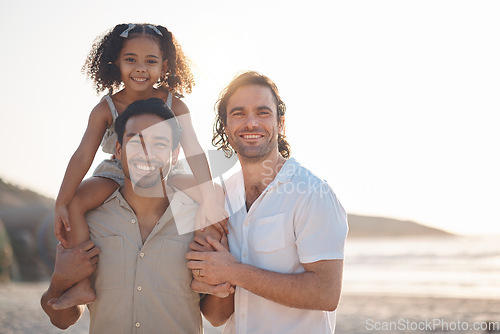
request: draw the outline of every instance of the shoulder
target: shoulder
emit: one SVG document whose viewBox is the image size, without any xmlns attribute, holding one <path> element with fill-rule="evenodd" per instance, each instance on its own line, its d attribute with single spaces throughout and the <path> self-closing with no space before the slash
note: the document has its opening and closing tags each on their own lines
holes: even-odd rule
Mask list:
<svg viewBox="0 0 500 334">
<path fill-rule="evenodd" d="M 172 110 L 175 116 L 181 116 L 179 115 L 189 114 L 189 110 L 186 104 L 179 98 L 174 96 L 172 100 Z"/>
<path fill-rule="evenodd" d="M 299 202 L 298 207 L 303 208 L 314 208 L 314 210 L 318 210 L 323 207 L 338 208 L 339 211 L 343 211 L 342 205 L 332 188 L 327 181 L 319 177 L 308 169 L 295 162 L 295 168 L 292 176 L 291 176 L 289 184 L 282 184 L 287 194 L 291 195 L 293 193 L 293 197 Z"/>
<path fill-rule="evenodd" d="M 92 109 L 90 117 L 104 121 L 109 125 L 112 123 L 112 118 L 111 111 L 107 102 L 104 98 Z"/>
<path fill-rule="evenodd" d="M 288 163 L 292 164 L 291 169 L 293 169 L 293 174 L 291 177 L 291 182 L 296 183 L 306 183 L 311 186 L 310 191 L 318 187 L 323 187 L 327 188 L 331 190 L 331 188 L 328 184 L 326 180 L 322 179 L 315 174 L 310 170 L 299 163 L 293 158 L 289 159 Z"/>
</svg>

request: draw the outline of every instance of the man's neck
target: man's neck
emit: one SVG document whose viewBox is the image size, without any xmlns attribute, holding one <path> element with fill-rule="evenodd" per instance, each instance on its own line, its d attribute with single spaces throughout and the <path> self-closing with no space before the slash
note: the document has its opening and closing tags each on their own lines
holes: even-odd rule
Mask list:
<svg viewBox="0 0 500 334">
<path fill-rule="evenodd" d="M 120 190 L 121 193 L 138 218 L 143 217 L 150 217 L 155 216 L 159 219 L 163 214 L 169 205 L 169 201 L 167 195 L 172 195 L 173 193 L 169 186 L 164 183 L 165 187 L 164 190 L 159 190 L 147 192 L 145 190 L 135 189 L 135 191 L 129 182 L 125 182 L 125 185 Z"/>
<path fill-rule="evenodd" d="M 267 157 L 258 161 L 239 157 L 242 170 L 245 188 L 245 194 L 247 210 L 248 211 L 253 203 L 273 180 L 279 172 L 281 168 L 286 161 L 278 152 L 274 153 Z"/>
</svg>

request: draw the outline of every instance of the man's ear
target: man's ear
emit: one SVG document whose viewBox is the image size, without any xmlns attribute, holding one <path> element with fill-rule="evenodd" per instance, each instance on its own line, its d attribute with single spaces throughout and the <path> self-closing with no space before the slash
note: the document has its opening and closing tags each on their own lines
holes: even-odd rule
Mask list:
<svg viewBox="0 0 500 334">
<path fill-rule="evenodd" d="M 120 143 L 117 140 L 115 148 L 115 158 L 119 160 L 121 160 L 121 155 L 122 153 L 121 148 L 122 148 Z"/>
<path fill-rule="evenodd" d="M 174 166 L 178 161 L 178 156 L 180 152 L 180 145 L 178 145 L 176 149 L 172 152 L 172 161 L 171 166 Z"/>
<path fill-rule="evenodd" d="M 285 118 L 284 116 L 280 116 L 278 122 L 278 126 L 279 132 L 280 134 L 284 134 L 285 132 Z"/>
</svg>

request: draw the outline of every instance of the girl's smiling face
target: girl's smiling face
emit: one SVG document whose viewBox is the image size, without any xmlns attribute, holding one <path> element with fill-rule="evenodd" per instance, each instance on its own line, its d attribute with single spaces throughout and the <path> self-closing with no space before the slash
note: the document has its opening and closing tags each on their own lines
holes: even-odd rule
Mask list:
<svg viewBox="0 0 500 334">
<path fill-rule="evenodd" d="M 160 48 L 155 39 L 142 35 L 124 41 L 123 45 L 116 63 L 120 70 L 121 79 L 127 90 L 133 90 L 139 92 L 144 92 L 150 89 L 153 89 L 153 85 L 158 82 L 161 76 L 167 69 L 167 60 L 163 61 L 163 56 Z"/>
</svg>

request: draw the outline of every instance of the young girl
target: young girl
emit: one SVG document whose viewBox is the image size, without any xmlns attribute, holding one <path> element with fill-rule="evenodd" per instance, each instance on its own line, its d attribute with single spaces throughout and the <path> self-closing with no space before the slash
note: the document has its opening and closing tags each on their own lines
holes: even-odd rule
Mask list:
<svg viewBox="0 0 500 334">
<path fill-rule="evenodd" d="M 198 185 L 200 207 L 196 218 L 198 227 L 203 227 L 224 220 L 227 216 L 220 202 L 216 201 L 213 185 L 207 160 L 194 132 L 187 106 L 179 99 L 183 94 L 190 93 L 194 83 L 189 64 L 180 47 L 171 33 L 165 27 L 146 24 L 119 24 L 95 42 L 82 69 L 93 82 L 97 93 L 107 90 L 108 94 L 94 108 L 90 115 L 87 129 L 79 146 L 69 163 L 56 201 L 55 216 L 55 235 L 65 248 L 72 248 L 89 239 L 89 234 L 84 215 L 88 211 L 99 206 L 125 181 L 120 162 L 114 158 L 117 137 L 114 131 L 114 123 L 117 116 L 132 102 L 155 97 L 163 99 L 177 117 L 182 129 L 181 144 L 196 181 L 190 176 L 174 172 L 168 183 L 173 186 L 183 190 Z M 51 302 L 55 310 L 88 303 L 95 299 L 95 294 L 91 287 L 89 278 L 69 289 L 58 301 Z M 90 167 L 100 143 L 104 152 L 114 155 L 109 159 L 104 161 L 96 168 L 93 177 L 81 182 Z"/>
</svg>

